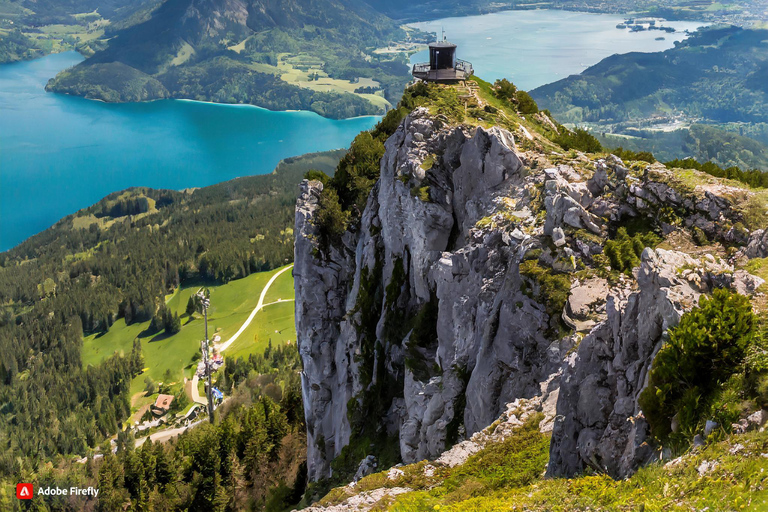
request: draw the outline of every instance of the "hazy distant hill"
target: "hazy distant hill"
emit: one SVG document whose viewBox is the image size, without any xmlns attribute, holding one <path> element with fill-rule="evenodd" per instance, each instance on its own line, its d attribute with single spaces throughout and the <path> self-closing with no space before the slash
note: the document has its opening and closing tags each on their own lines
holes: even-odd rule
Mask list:
<svg viewBox="0 0 768 512">
<path fill-rule="evenodd" d="M 765 129 L 768 113 L 768 30 L 747 30 L 735 27 L 719 27 L 699 31 L 672 49 L 659 53 L 633 53 L 611 56 L 580 74 L 537 88 L 531 93 L 541 107 L 549 109 L 560 122 L 583 125 L 600 134 L 604 143 L 612 147 L 620 144 L 633 149 L 649 150 L 667 159 L 691 156 L 703 160 L 714 160 L 722 165 L 766 168 L 768 148 L 768 133 Z M 603 134 L 621 134 L 622 138 L 613 138 Z"/>
<path fill-rule="evenodd" d="M 116 32 L 106 48 L 72 70 L 60 74 L 50 85 L 50 90 L 110 101 L 136 101 L 170 97 L 187 98 L 232 103 L 251 103 L 273 109 L 309 109 L 329 117 L 345 117 L 383 112 L 388 100 L 397 99 L 409 75 L 404 56 L 375 54 L 374 49 L 407 36 L 395 23 L 366 4 L 344 0 L 168 0 L 144 20 Z"/>
<path fill-rule="evenodd" d="M 413 1 L 405 0 L 370 0 L 366 2 L 379 11 L 394 19 L 400 20 L 417 21 L 451 16 L 472 15 L 496 11 L 514 6 L 522 2 L 515 1 L 497 2 L 489 0 L 417 0 Z"/>
<path fill-rule="evenodd" d="M 633 53 L 611 56 L 580 74 L 538 88 L 530 92 L 540 105 L 552 111 L 560 121 L 576 123 L 585 122 L 615 123 L 632 121 L 636 122 L 656 118 L 674 118 L 677 114 L 689 119 L 697 119 L 720 123 L 737 122 L 766 122 L 768 115 L 768 31 L 728 27 L 700 31 L 674 48 L 660 53 Z"/>
</svg>

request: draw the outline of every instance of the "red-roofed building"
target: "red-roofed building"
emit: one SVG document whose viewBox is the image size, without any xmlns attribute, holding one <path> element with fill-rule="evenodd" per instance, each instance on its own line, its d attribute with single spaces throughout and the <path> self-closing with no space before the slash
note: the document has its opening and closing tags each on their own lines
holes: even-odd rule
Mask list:
<svg viewBox="0 0 768 512">
<path fill-rule="evenodd" d="M 152 405 L 151 409 L 153 413 L 158 416 L 161 416 L 167 413 L 174 398 L 172 395 L 160 394 L 157 399 L 156 402 Z"/>
</svg>

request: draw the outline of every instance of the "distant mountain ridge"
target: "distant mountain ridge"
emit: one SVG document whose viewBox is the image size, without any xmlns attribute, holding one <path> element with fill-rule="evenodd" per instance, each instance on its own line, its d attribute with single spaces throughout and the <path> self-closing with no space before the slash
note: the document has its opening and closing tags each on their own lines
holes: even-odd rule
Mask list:
<svg viewBox="0 0 768 512">
<path fill-rule="evenodd" d="M 697 117 L 712 122 L 764 122 L 768 120 L 768 43 L 768 30 L 746 30 L 735 26 L 701 30 L 672 49 L 659 53 L 633 53 L 611 56 L 581 73 L 535 89 L 531 93 L 540 105 L 549 109 L 563 122 L 617 122 L 644 119 L 654 116 L 669 117 L 676 113 L 684 112 L 690 118 Z"/>
<path fill-rule="evenodd" d="M 109 101 L 137 101 L 167 98 L 186 98 L 231 103 L 251 103 L 273 109 L 308 109 L 329 117 L 345 117 L 382 113 L 388 101 L 395 101 L 408 78 L 405 55 L 385 56 L 373 53 L 373 49 L 407 38 L 407 33 L 394 22 L 364 3 L 345 0 L 166 0 L 146 20 L 117 31 L 107 47 L 73 69 L 64 72 L 49 83 L 49 90 Z M 353 84 L 366 79 L 365 86 L 374 90 L 374 94 L 356 94 Z"/>
<path fill-rule="evenodd" d="M 768 30 L 752 30 L 729 26 L 721 26 L 700 30 L 671 49 L 660 53 L 632 53 L 611 56 L 581 73 L 535 89 L 530 92 L 540 106 L 550 110 L 560 122 L 583 125 L 598 133 L 611 133 L 634 137 L 626 143 L 631 147 L 654 151 L 675 158 L 689 156 L 716 160 L 723 165 L 757 166 L 764 168 L 768 137 L 765 128 L 768 116 Z M 702 152 L 687 153 L 690 144 L 681 144 L 679 129 L 686 129 L 694 124 L 709 125 L 709 129 L 698 131 L 685 138 L 700 140 L 694 145 L 700 148 L 713 146 Z M 755 142 L 738 135 L 754 138 Z"/>
<path fill-rule="evenodd" d="M 333 22 L 343 20 L 349 24 L 350 31 L 343 36 L 353 38 L 356 34 L 371 37 L 384 37 L 396 29 L 393 23 L 364 4 L 348 2 L 344 0 L 166 0 L 147 22 L 132 26 L 118 33 L 107 49 L 94 55 L 92 63 L 119 61 L 146 72 L 155 73 L 168 61 L 168 55 L 159 52 L 163 50 L 176 51 L 186 43 L 196 48 L 204 45 L 217 46 L 222 39 L 242 39 L 252 34 L 276 28 L 287 29 L 300 29 L 308 25 L 328 30 L 335 28 Z M 155 57 L 147 62 L 146 57 Z"/>
</svg>

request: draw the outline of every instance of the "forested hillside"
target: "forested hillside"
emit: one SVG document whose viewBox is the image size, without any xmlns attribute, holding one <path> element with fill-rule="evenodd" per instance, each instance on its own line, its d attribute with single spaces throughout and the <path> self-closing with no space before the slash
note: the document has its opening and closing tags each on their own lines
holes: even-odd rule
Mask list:
<svg viewBox="0 0 768 512">
<path fill-rule="evenodd" d="M 43 487 L 93 487 L 99 489 L 99 496 L 40 496 L 34 498 L 35 511 L 67 511 L 98 510 L 103 512 L 188 510 L 202 512 L 252 510 L 284 511 L 301 499 L 306 480 L 304 419 L 302 409 L 298 354 L 294 346 L 268 347 L 263 355 L 251 355 L 248 359 L 228 360 L 224 372 L 219 372 L 215 385 L 230 397 L 217 411 L 218 420 L 215 426 L 206 422 L 189 430 L 177 439 L 161 444 L 148 441 L 138 444 L 130 433 L 119 433 L 115 453 L 111 453 L 108 442 L 100 445 L 101 453 L 78 462 L 72 457 L 58 458 L 55 464 L 18 463 L 15 476 L 0 475 L 0 510 L 19 510 L 20 502 L 13 496 L 16 481 L 32 482 L 36 489 Z"/>
<path fill-rule="evenodd" d="M 131 379 L 143 369 L 142 354 L 137 351 L 114 356 L 99 367 L 83 369 L 80 352 L 84 333 L 105 332 L 116 319 L 124 316 L 126 323 L 146 321 L 154 315 L 164 296 L 189 278 L 223 283 L 255 272 L 282 266 L 293 257 L 292 229 L 297 182 L 310 167 L 331 172 L 342 153 L 332 151 L 283 161 L 274 174 L 239 179 L 209 187 L 181 192 L 164 190 L 134 189 L 113 194 L 95 205 L 70 216 L 0 256 L 0 353 L 0 442 L 0 475 L 18 475 L 21 470 L 35 468 L 40 461 L 70 454 L 80 455 L 116 432 L 129 413 L 128 392 Z"/>
<path fill-rule="evenodd" d="M 293 0 L 286 2 L 267 2 L 259 0 L 240 0 L 233 2 L 206 0 L 168 0 L 142 21 L 113 32 L 107 47 L 73 69 L 63 72 L 49 84 L 49 90 L 109 101 L 136 101 L 172 97 L 231 103 L 250 103 L 272 109 L 309 109 L 327 117 L 341 118 L 382 112 L 387 102 L 395 102 L 409 77 L 404 54 L 379 54 L 372 51 L 393 41 L 409 39 L 410 35 L 391 20 L 364 3 L 335 0 Z"/>
<path fill-rule="evenodd" d="M 615 135 L 605 132 L 598 132 L 599 128 L 595 128 L 595 134 L 606 147 L 621 147 L 635 151 L 643 151 L 652 152 L 661 162 L 687 157 L 702 161 L 711 161 L 723 167 L 737 166 L 743 169 L 768 169 L 768 145 L 730 130 L 710 125 L 694 124 L 689 128 L 670 131 L 648 130 L 632 130 L 627 134 Z"/>
</svg>

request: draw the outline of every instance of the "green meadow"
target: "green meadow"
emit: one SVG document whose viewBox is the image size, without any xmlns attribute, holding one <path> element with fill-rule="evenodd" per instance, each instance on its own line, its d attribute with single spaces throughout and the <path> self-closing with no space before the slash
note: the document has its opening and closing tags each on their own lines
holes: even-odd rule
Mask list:
<svg viewBox="0 0 768 512">
<path fill-rule="evenodd" d="M 196 313 L 190 318 L 186 313 L 188 298 L 204 286 L 210 291 L 211 305 L 209 312 L 209 338 L 220 335 L 222 343 L 235 334 L 256 306 L 261 292 L 271 277 L 282 269 L 277 269 L 269 272 L 258 273 L 225 284 L 207 285 L 203 283 L 187 283 L 166 298 L 166 307 L 182 316 L 182 327 L 179 333 L 169 336 L 164 333 L 148 334 L 149 322 L 126 325 L 124 319 L 120 319 L 104 334 L 96 334 L 85 337 L 82 350 L 83 365 L 97 365 L 114 353 L 130 354 L 134 339 L 140 339 L 144 357 L 146 371 L 134 379 L 131 389 L 132 395 L 143 390 L 145 377 L 149 377 L 158 382 L 165 382 L 170 375 L 171 380 L 168 384 L 181 383 L 184 377 L 191 377 L 197 364 L 193 359 L 200 353 L 200 342 L 204 336 L 204 324 L 202 314 Z M 225 356 L 246 357 L 253 353 L 262 353 L 270 341 L 274 344 L 295 341 L 293 281 L 291 271 L 285 271 L 274 283 L 266 295 L 264 305 L 282 299 L 280 303 L 268 305 L 258 312 L 249 326 L 225 352 Z"/>
</svg>

